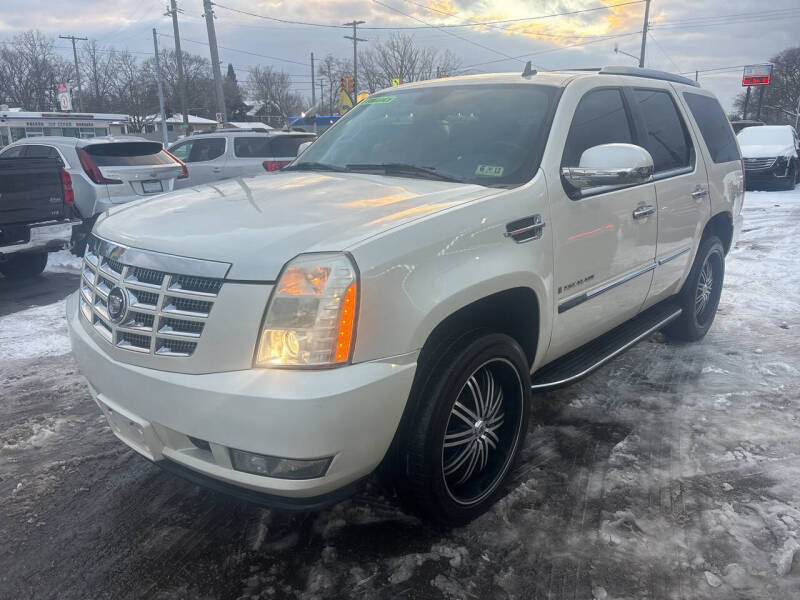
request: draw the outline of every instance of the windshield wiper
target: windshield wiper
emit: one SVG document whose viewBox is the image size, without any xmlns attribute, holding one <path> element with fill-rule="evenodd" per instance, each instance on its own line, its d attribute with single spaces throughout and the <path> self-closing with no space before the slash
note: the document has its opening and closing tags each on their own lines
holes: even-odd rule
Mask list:
<svg viewBox="0 0 800 600">
<path fill-rule="evenodd" d="M 288 166 L 283 169 L 288 171 L 293 170 L 306 170 L 310 171 L 315 170 L 325 171 L 344 172 L 349 171 L 349 168 L 327 163 L 308 161 L 293 164 Z"/>
<path fill-rule="evenodd" d="M 426 167 L 405 163 L 355 163 L 346 165 L 347 170 L 352 171 L 371 171 L 378 170 L 388 175 L 395 174 L 403 174 L 422 175 L 445 181 L 463 183 L 463 180 L 456 177 L 439 172 L 433 167 Z"/>
</svg>

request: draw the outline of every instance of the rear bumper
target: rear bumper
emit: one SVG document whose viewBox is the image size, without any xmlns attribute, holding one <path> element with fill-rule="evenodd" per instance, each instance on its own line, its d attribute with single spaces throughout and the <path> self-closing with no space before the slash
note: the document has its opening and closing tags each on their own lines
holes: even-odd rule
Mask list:
<svg viewBox="0 0 800 600">
<path fill-rule="evenodd" d="M 352 490 L 353 484 L 371 473 L 382 460 L 397 429 L 410 390 L 416 366 L 412 356 L 404 361 L 362 363 L 324 371 L 300 371 L 257 369 L 196 375 L 149 369 L 113 360 L 97 343 L 78 317 L 77 298 L 75 293 L 67 301 L 67 315 L 74 357 L 90 384 L 91 393 L 108 420 L 115 434 L 126 444 L 149 459 L 165 467 L 197 482 L 229 492 L 231 486 L 257 493 L 262 504 L 312 508 L 334 501 Z M 305 460 L 333 457 L 323 477 L 296 480 L 254 475 L 233 469 L 230 450 L 234 449 L 276 457 Z M 197 439 L 208 443 L 207 450 L 196 445 Z"/>
<path fill-rule="evenodd" d="M 48 222 L 30 225 L 30 237 L 28 242 L 6 246 L 0 246 L 0 255 L 7 255 L 22 252 L 50 252 L 59 250 L 67 246 L 71 240 L 73 224 L 80 222 L 63 221 L 58 222 Z"/>
</svg>

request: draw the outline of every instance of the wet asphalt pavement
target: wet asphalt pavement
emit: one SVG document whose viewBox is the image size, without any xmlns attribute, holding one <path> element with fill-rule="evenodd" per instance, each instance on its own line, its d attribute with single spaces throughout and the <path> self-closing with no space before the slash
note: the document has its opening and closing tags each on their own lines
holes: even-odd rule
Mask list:
<svg viewBox="0 0 800 600">
<path fill-rule="evenodd" d="M 742 240 L 730 256 L 720 311 L 709 335 L 698 344 L 672 344 L 655 335 L 576 385 L 537 397 L 524 451 L 503 497 L 491 511 L 468 526 L 449 531 L 434 530 L 399 509 L 372 484 L 351 500 L 316 514 L 280 514 L 200 488 L 160 470 L 117 441 L 99 413 L 69 354 L 0 362 L 0 598 L 352 598 L 743 599 L 786 599 L 800 597 L 800 280 L 800 192 L 781 194 L 749 194 Z M 56 272 L 16 288 L 0 279 L 0 319 L 60 300 L 77 286 L 77 273 Z"/>
</svg>

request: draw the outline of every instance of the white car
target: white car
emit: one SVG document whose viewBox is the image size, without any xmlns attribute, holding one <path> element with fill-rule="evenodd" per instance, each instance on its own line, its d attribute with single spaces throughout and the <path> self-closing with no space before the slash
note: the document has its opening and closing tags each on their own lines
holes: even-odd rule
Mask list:
<svg viewBox="0 0 800 600">
<path fill-rule="evenodd" d="M 264 132 L 233 130 L 219 130 L 212 132 L 193 135 L 182 139 L 170 146 L 170 152 L 185 163 L 188 169 L 188 176 L 177 183 L 177 188 L 193 186 L 218 180 L 250 175 L 256 175 L 277 170 L 287 165 L 297 157 L 299 146 L 314 139 L 316 135 L 300 132 L 271 131 Z"/>
<path fill-rule="evenodd" d="M 73 353 L 101 410 L 120 439 L 145 457 L 192 480 L 276 507 L 310 509 L 344 498 L 378 467 L 402 497 L 429 519 L 462 524 L 486 510 L 497 497 L 535 415 L 528 415 L 532 395 L 576 380 L 660 328 L 677 340 L 700 340 L 711 326 L 722 289 L 725 255 L 732 245 L 744 195 L 740 153 L 732 130 L 716 98 L 686 78 L 649 70 L 607 67 L 597 71 L 478 75 L 411 84 L 380 92 L 361 102 L 283 171 L 270 177 L 240 178 L 115 209 L 96 224 L 79 288 L 67 305 Z"/>
<path fill-rule="evenodd" d="M 73 243 L 77 254 L 82 255 L 85 247 L 85 238 L 91 230 L 98 215 L 110 208 L 149 196 L 171 191 L 176 188 L 176 182 L 187 175 L 185 165 L 163 149 L 162 144 L 133 136 L 110 136 L 87 138 L 41 136 L 21 139 L 7 146 L 0 153 L 0 158 L 56 158 L 70 176 L 74 193 L 74 207 L 83 223 L 74 229 Z"/>
<path fill-rule="evenodd" d="M 741 130 L 737 135 L 743 158 L 746 180 L 748 188 L 772 184 L 784 189 L 792 189 L 800 179 L 800 139 L 792 126 L 788 125 L 770 126 L 747 127 Z"/>
</svg>

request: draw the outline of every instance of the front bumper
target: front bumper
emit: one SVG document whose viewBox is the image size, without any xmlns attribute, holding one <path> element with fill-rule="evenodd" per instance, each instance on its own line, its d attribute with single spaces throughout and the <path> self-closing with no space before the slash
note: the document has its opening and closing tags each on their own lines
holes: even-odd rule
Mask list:
<svg viewBox="0 0 800 600">
<path fill-rule="evenodd" d="M 325 504 L 317 498 L 333 495 L 372 472 L 384 456 L 399 424 L 416 369 L 415 354 L 391 361 L 368 362 L 335 369 L 312 371 L 257 369 L 205 374 L 186 374 L 145 368 L 113 360 L 95 341 L 78 318 L 77 293 L 68 298 L 67 315 L 74 357 L 90 384 L 90 390 L 115 433 L 125 443 L 152 461 L 171 461 L 181 468 L 165 463 L 167 470 L 198 474 L 196 482 L 211 480 L 225 484 L 261 493 L 262 503 L 283 507 L 293 502 L 303 508 Z M 258 476 L 234 470 L 231 463 L 230 448 L 284 458 L 307 459 L 334 457 L 324 477 L 296 480 Z M 208 442 L 208 450 L 197 446 L 189 437 Z M 272 502 L 263 494 L 281 497 L 282 502 Z"/>
<path fill-rule="evenodd" d="M 791 172 L 790 168 L 791 160 L 783 160 L 779 158 L 767 168 L 757 168 L 749 167 L 745 163 L 745 181 L 749 184 L 761 183 L 761 184 L 779 181 L 783 180 L 790 176 Z"/>
<path fill-rule="evenodd" d="M 0 246 L 0 255 L 11 254 L 22 252 L 47 252 L 60 250 L 68 245 L 71 239 L 73 224 L 78 222 L 64 221 L 30 224 L 30 234 L 28 242 L 4 246 Z"/>
</svg>

